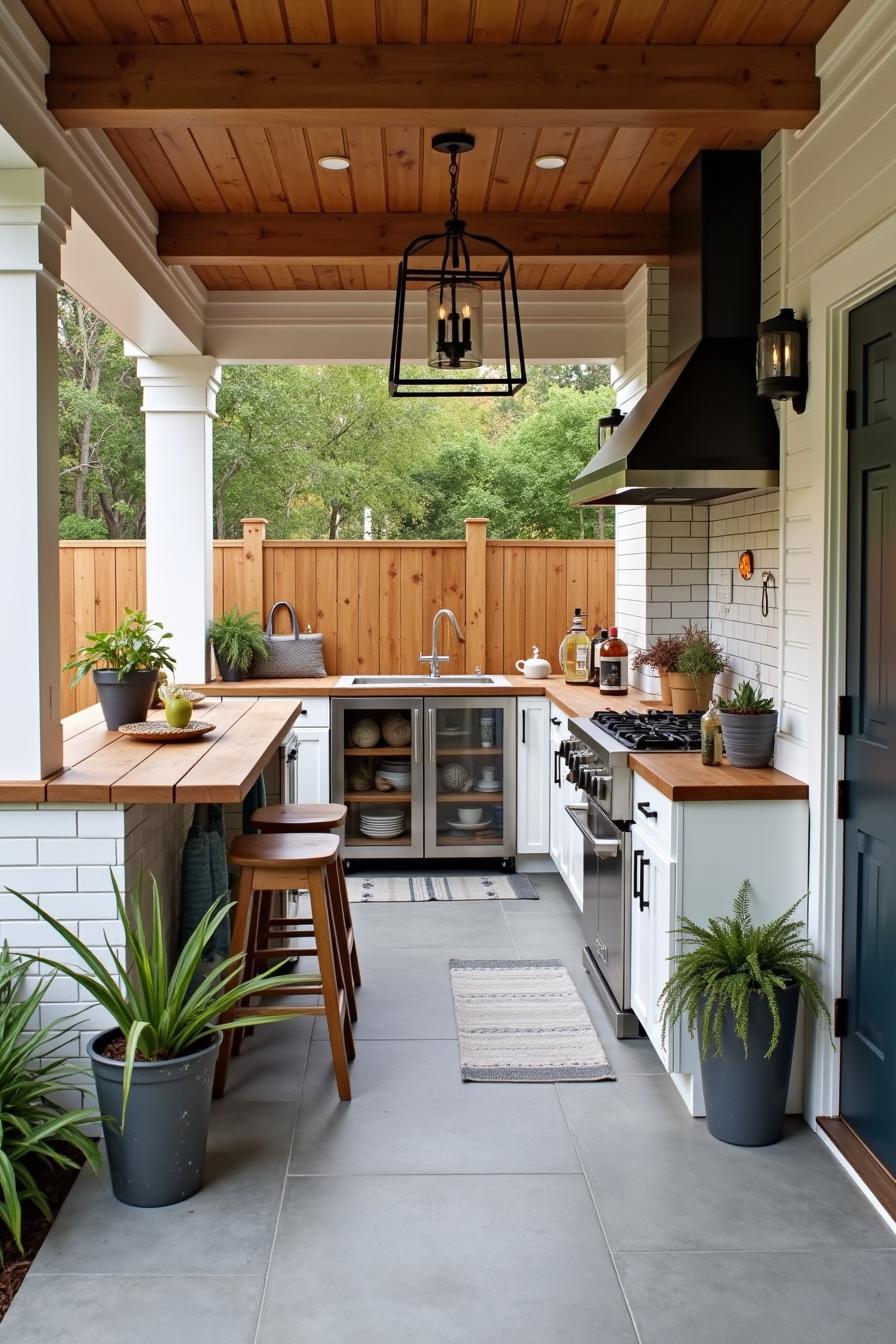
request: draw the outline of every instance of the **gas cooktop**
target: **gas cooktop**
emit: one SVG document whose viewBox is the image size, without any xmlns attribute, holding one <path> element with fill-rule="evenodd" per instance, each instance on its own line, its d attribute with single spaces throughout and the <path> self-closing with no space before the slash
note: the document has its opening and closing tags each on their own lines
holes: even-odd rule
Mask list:
<svg viewBox="0 0 896 1344">
<path fill-rule="evenodd" d="M 700 750 L 700 710 L 679 714 L 661 710 L 650 710 L 643 713 L 630 712 L 598 711 L 590 719 L 604 731 L 632 752 L 660 752 L 691 751 Z"/>
</svg>

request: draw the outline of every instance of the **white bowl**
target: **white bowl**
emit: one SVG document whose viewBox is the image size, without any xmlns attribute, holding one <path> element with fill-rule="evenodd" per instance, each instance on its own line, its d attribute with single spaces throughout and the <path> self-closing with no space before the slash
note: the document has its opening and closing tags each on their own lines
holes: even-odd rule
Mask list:
<svg viewBox="0 0 896 1344">
<path fill-rule="evenodd" d="M 463 807 L 458 809 L 458 818 L 461 823 L 466 824 L 475 824 L 481 821 L 483 816 L 483 808 L 469 808 Z"/>
</svg>

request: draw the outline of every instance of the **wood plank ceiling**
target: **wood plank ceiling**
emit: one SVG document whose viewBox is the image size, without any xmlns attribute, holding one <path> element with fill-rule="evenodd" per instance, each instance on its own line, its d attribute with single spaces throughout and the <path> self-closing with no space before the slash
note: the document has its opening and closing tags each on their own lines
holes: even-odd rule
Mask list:
<svg viewBox="0 0 896 1344">
<path fill-rule="evenodd" d="M 52 44 L 407 44 L 482 43 L 814 46 L 847 0 L 24 0 L 27 9 Z M 448 126 L 150 125 L 105 132 L 159 212 L 242 213 L 361 213 L 443 211 L 446 199 L 446 160 L 431 150 L 430 136 Z M 476 135 L 476 151 L 463 161 L 460 202 L 466 212 L 666 212 L 669 190 L 699 148 L 760 148 L 770 137 L 767 129 L 668 127 L 552 127 L 514 124 L 463 127 Z M 386 289 L 395 284 L 395 266 L 384 262 L 372 264 L 196 265 L 196 274 L 209 289 Z M 596 261 L 521 265 L 518 279 L 524 289 L 614 289 L 626 285 L 637 265 Z M 566 155 L 568 164 L 559 171 L 540 171 L 533 160 L 548 152 Z M 342 153 L 352 160 L 348 173 L 320 169 L 319 157 Z M 408 241 L 417 231 L 409 219 Z"/>
</svg>

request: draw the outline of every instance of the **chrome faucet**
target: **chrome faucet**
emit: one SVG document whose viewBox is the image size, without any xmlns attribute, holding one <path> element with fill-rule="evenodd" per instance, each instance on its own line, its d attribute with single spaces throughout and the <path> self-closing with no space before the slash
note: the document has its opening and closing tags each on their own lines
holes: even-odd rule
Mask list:
<svg viewBox="0 0 896 1344">
<path fill-rule="evenodd" d="M 432 650 L 430 654 L 420 653 L 419 662 L 428 662 L 430 666 L 430 676 L 437 679 L 440 675 L 440 663 L 449 660 L 449 655 L 439 655 L 438 650 L 438 629 L 440 620 L 444 617 L 450 621 L 460 642 L 465 642 L 465 638 L 462 632 L 456 617 L 450 609 L 440 609 L 434 614 L 432 630 Z"/>
</svg>

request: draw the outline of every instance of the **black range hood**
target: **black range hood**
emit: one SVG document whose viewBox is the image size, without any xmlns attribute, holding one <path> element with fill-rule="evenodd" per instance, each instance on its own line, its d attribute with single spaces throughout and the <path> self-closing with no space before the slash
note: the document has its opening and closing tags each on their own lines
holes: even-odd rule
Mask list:
<svg viewBox="0 0 896 1344">
<path fill-rule="evenodd" d="M 756 393 L 756 329 L 760 308 L 761 208 L 761 167 L 759 151 L 701 151 L 670 194 L 669 365 L 651 384 L 610 439 L 572 483 L 573 505 L 710 501 L 774 488 L 778 485 L 779 447 L 777 420 L 771 403 Z"/>
</svg>

